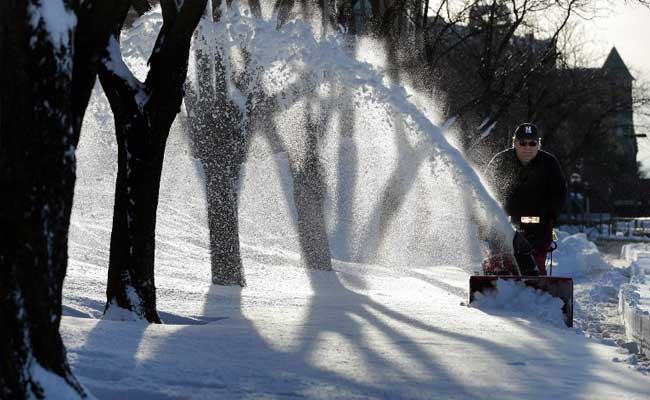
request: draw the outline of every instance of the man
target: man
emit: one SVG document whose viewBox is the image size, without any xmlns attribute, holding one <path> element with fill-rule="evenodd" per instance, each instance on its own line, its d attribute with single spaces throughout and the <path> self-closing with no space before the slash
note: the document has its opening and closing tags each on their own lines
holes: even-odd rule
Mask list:
<svg viewBox="0 0 650 400">
<path fill-rule="evenodd" d="M 566 200 L 567 191 L 566 182 L 557 159 L 550 153 L 540 150 L 541 140 L 537 127 L 531 123 L 523 123 L 514 132 L 512 147 L 495 155 L 486 168 L 486 175 L 498 199 L 513 223 L 523 232 L 533 249 L 532 254 L 541 275 L 546 275 L 545 263 L 547 254 L 552 244 L 552 229 Z"/>
</svg>

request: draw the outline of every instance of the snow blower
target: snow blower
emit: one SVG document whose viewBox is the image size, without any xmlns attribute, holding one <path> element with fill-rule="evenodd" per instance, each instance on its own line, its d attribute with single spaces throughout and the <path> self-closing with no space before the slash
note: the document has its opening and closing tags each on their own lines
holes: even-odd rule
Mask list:
<svg viewBox="0 0 650 400">
<path fill-rule="evenodd" d="M 529 242 L 524 236 L 524 229 L 516 228 L 513 240 L 514 255 L 504 253 L 494 252 L 482 262 L 483 275 L 470 276 L 469 287 L 469 304 L 474 301 L 477 293 L 487 294 L 497 291 L 497 281 L 501 279 L 522 282 L 527 286 L 561 299 L 564 303 L 563 310 L 565 324 L 569 327 L 573 327 L 573 282 L 571 278 L 547 276 L 540 276 L 538 267 L 533 257 L 533 250 Z M 522 217 L 522 224 L 529 223 L 539 223 L 539 217 Z M 549 253 L 552 257 L 552 252 L 557 247 L 554 241 Z M 552 276 L 552 258 L 550 271 Z"/>
</svg>

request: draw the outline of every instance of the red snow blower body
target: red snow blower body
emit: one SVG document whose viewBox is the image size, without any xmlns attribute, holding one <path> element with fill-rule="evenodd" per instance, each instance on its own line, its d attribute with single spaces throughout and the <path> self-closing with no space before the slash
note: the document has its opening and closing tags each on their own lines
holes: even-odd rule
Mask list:
<svg viewBox="0 0 650 400">
<path fill-rule="evenodd" d="M 569 327 L 573 327 L 573 282 L 572 278 L 539 275 L 539 270 L 532 255 L 533 249 L 525 238 L 523 229 L 517 229 L 513 240 L 514 256 L 509 254 L 492 254 L 482 262 L 483 275 L 470 276 L 469 285 L 469 304 L 474 301 L 477 293 L 489 294 L 497 291 L 497 281 L 501 279 L 521 282 L 527 286 L 561 299 L 564 303 L 563 310 L 565 324 Z M 551 274 L 552 272 L 552 258 L 551 260 Z M 552 246 L 551 251 L 556 248 Z"/>
</svg>

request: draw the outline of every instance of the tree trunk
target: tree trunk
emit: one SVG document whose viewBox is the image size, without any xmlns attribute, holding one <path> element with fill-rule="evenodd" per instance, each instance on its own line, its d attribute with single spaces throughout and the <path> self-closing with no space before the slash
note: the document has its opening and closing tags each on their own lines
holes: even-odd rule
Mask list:
<svg viewBox="0 0 650 400">
<path fill-rule="evenodd" d="M 213 57 L 209 50 L 214 44 L 200 43 L 196 50 L 196 76 L 194 85 L 187 85 L 186 103 L 190 134 L 194 154 L 201 162 L 205 170 L 213 284 L 245 286 L 239 243 L 238 210 L 239 173 L 245 158 L 250 120 L 254 118 L 251 111 L 261 109 L 261 100 L 254 91 L 249 89 L 246 110 L 240 110 L 228 96 L 226 70 L 219 48 Z M 331 270 L 331 257 L 323 212 L 324 186 L 316 148 L 320 129 L 311 123 L 307 135 L 307 149 L 305 153 L 293 157 L 290 168 L 294 183 L 293 197 L 297 210 L 299 238 L 305 265 L 313 269 Z M 288 17 L 294 4 L 294 0 L 280 0 L 275 2 L 274 12 L 278 15 L 279 26 Z M 276 147 L 285 148 L 279 142 L 279 138 L 270 138 Z M 241 81 L 250 81 L 253 76 L 239 77 Z M 273 107 L 266 107 L 269 114 L 274 111 Z M 222 17 L 217 12 L 215 19 Z M 306 4 L 302 11 L 308 10 Z"/>
<path fill-rule="evenodd" d="M 197 76 L 195 76 L 197 92 L 188 84 L 186 103 L 190 135 L 194 156 L 198 158 L 204 167 L 206 178 L 206 192 L 208 207 L 208 222 L 210 237 L 212 283 L 222 285 L 235 285 L 246 286 L 239 244 L 238 205 L 239 175 L 244 159 L 248 126 L 244 121 L 244 115 L 228 97 L 226 85 L 226 74 L 222 59 L 218 49 L 213 60 L 209 60 L 209 43 L 199 43 L 196 53 Z"/>
<path fill-rule="evenodd" d="M 237 163 L 215 162 L 208 162 L 203 165 L 206 166 L 208 210 L 212 273 L 212 283 L 222 285 L 235 285 L 246 286 L 240 249 L 238 214 L 238 178 L 232 174 L 241 169 L 241 163 Z"/>
<path fill-rule="evenodd" d="M 331 270 L 331 258 L 324 213 L 324 199 L 326 187 L 322 174 L 322 168 L 318 155 L 318 141 L 322 135 L 321 127 L 327 126 L 327 121 L 332 114 L 322 118 L 318 126 L 312 122 L 312 117 L 308 112 L 304 115 L 308 121 L 306 125 L 307 130 L 304 134 L 305 146 L 300 149 L 287 147 L 273 120 L 273 112 L 277 112 L 280 107 L 277 103 L 277 98 L 267 97 L 257 103 L 256 109 L 264 119 L 255 122 L 264 126 L 259 128 L 263 133 L 274 154 L 287 153 L 289 157 L 289 167 L 292 178 L 292 190 L 284 190 L 288 202 L 293 200 L 296 210 L 296 217 L 295 222 L 298 232 L 298 237 L 303 265 L 307 268 L 321 270 Z M 340 125 L 346 128 L 350 127 L 347 120 Z M 309 101 L 317 101 L 311 97 Z"/>
<path fill-rule="evenodd" d="M 106 314 L 110 314 L 113 307 L 130 311 L 135 317 L 154 323 L 162 322 L 157 314 L 154 272 L 156 216 L 161 174 L 166 144 L 170 129 L 182 101 L 182 88 L 186 77 L 191 35 L 205 9 L 207 0 L 186 2 L 178 9 L 172 0 L 162 1 L 163 24 L 149 61 L 150 68 L 146 81 L 142 83 L 137 80 L 123 63 L 118 42 L 120 30 L 130 3 L 122 4 L 122 19 L 115 27 L 103 62 L 98 73 L 114 114 L 118 149 L 118 167 L 108 276 Z"/>
<path fill-rule="evenodd" d="M 308 269 L 323 270 L 331 270 L 331 257 L 324 215 L 324 206 L 325 186 L 322 176 L 321 168 L 316 151 L 309 149 L 303 161 L 291 168 L 294 192 L 294 200 L 297 212 L 299 241 L 304 264 Z"/>
<path fill-rule="evenodd" d="M 77 25 L 73 22 L 68 1 L 59 3 L 67 16 L 58 20 L 56 27 L 45 23 L 40 1 L 7 0 L 0 3 L 0 136 L 0 187 L 4 188 L 0 201 L 0 330 L 0 399 L 42 398 L 53 395 L 40 379 L 52 380 L 57 375 L 75 397 L 83 398 L 87 395 L 70 370 L 59 331 L 61 316 L 62 288 L 67 266 L 67 243 L 76 168 L 75 152 L 82 121 L 95 77 L 98 54 L 105 44 L 113 16 L 105 1 L 86 1 L 76 9 Z M 83 44 L 75 53 L 71 43 Z M 64 33 L 47 32 L 48 27 Z"/>
<path fill-rule="evenodd" d="M 139 16 L 141 16 L 152 9 L 151 5 L 150 5 L 148 0 L 131 0 L 131 4 L 133 8 Z"/>
<path fill-rule="evenodd" d="M 106 312 L 113 306 L 133 311 L 138 316 L 156 324 L 161 322 L 156 310 L 156 300 L 154 276 L 155 236 L 156 216 L 161 175 L 166 142 L 171 124 L 169 119 L 159 127 L 153 125 L 156 121 L 146 112 L 138 108 L 137 104 L 125 101 L 121 106 L 112 107 L 114 111 L 118 152 L 118 168 L 110 249 Z M 105 88 L 111 85 L 109 78 L 101 71 L 102 84 Z"/>
<path fill-rule="evenodd" d="M 2 80 L 0 115 L 0 185 L 3 189 L 0 211 L 0 324 L 0 397 L 7 398 L 44 397 L 43 388 L 32 376 L 35 368 L 44 368 L 61 377 L 80 397 L 84 393 L 67 364 L 64 347 L 58 331 L 61 317 L 61 291 L 67 265 L 67 239 L 75 176 L 74 165 L 74 151 L 69 151 L 74 138 L 71 97 L 72 73 L 58 69 L 58 63 L 72 63 L 73 48 L 61 46 L 63 54 L 59 55 L 42 27 L 35 33 L 38 38 L 30 48 L 31 30 L 28 6 L 39 6 L 27 1 L 2 2 L 1 10 L 3 31 L 1 40 Z M 64 39 L 72 42 L 72 26 Z"/>
</svg>

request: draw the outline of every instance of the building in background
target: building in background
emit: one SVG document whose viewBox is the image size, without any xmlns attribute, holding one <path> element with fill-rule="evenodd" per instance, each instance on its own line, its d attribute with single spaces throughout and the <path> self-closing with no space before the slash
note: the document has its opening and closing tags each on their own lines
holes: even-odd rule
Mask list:
<svg viewBox="0 0 650 400">
<path fill-rule="evenodd" d="M 609 213 L 620 216 L 640 216 L 646 206 L 640 189 L 644 182 L 639 177 L 637 136 L 634 126 L 633 77 L 616 49 L 612 48 L 605 62 L 598 68 L 574 68 L 568 64 L 553 39 L 538 39 L 530 32 L 523 35 L 514 34 L 512 17 L 504 2 L 500 9 L 477 5 L 470 11 L 468 23 L 451 25 L 440 18 L 429 20 L 424 52 L 431 64 L 427 76 L 416 78 L 425 83 L 419 86 L 426 91 L 435 88 L 436 96 L 442 96 L 446 105 L 445 118 L 458 117 L 457 125 L 466 154 L 480 168 L 497 152 L 511 145 L 512 131 L 522 122 L 533 122 L 539 126 L 543 137 L 543 147 L 557 156 L 567 177 L 578 175 L 584 198 L 583 212 Z M 413 57 L 404 61 L 407 68 L 417 71 L 422 57 Z"/>
<path fill-rule="evenodd" d="M 559 107 L 560 113 L 540 113 L 542 122 L 551 132 L 546 144 L 551 151 L 557 154 L 568 176 L 578 174 L 584 187 L 587 212 L 608 213 L 619 216 L 631 216 L 640 215 L 642 203 L 640 188 L 639 167 L 637 161 L 638 145 L 634 125 L 633 77 L 616 49 L 612 49 L 604 64 L 599 68 L 559 69 L 557 73 L 557 87 L 553 89 L 555 102 L 566 101 L 565 107 Z"/>
</svg>

